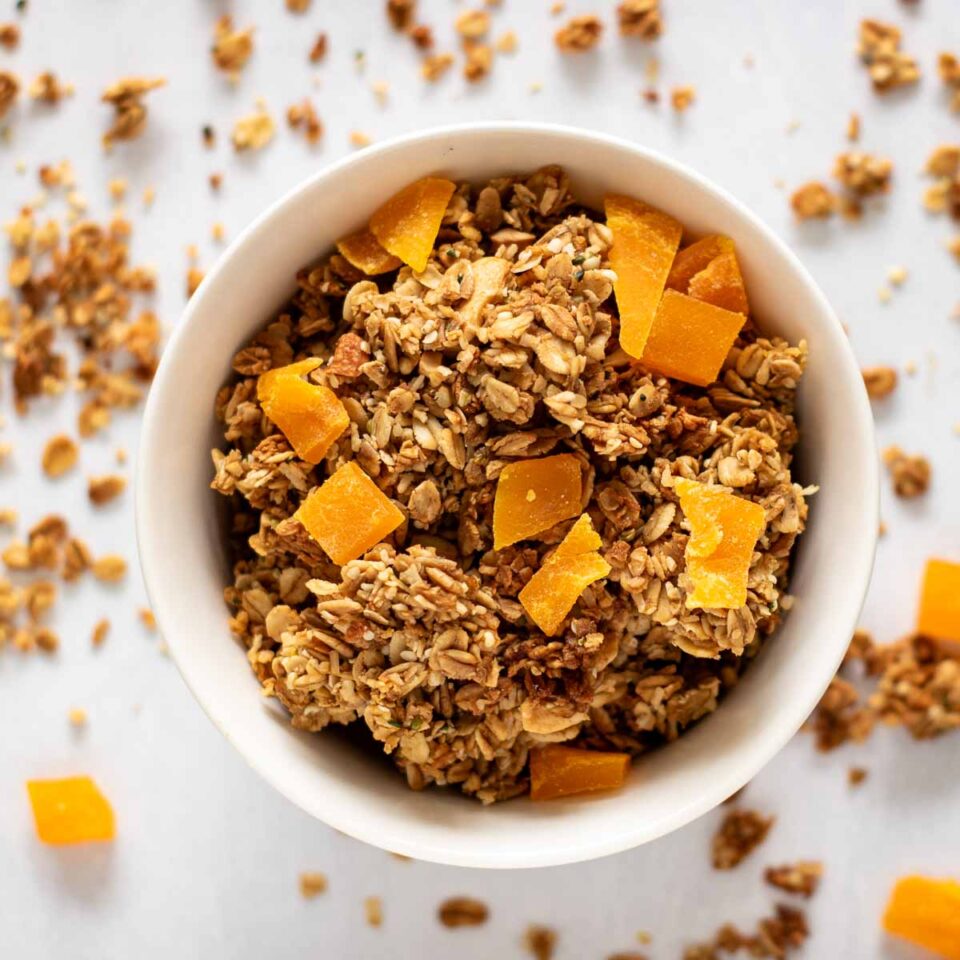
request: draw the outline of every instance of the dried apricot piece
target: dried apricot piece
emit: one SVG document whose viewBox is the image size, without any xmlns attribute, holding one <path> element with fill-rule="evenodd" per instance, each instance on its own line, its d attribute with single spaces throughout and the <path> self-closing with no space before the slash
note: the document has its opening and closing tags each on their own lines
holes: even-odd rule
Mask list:
<svg viewBox="0 0 960 960">
<path fill-rule="evenodd" d="M 385 249 L 418 272 L 425 269 L 449 201 L 455 189 L 455 183 L 442 178 L 426 177 L 406 186 L 377 209 L 369 220 L 369 227 L 373 235 Z"/>
<path fill-rule="evenodd" d="M 610 574 L 611 566 L 596 552 L 602 541 L 594 529 L 589 515 L 583 514 L 553 553 L 534 574 L 517 596 L 527 613 L 546 636 L 554 636 L 586 587 Z"/>
<path fill-rule="evenodd" d="M 531 800 L 542 801 L 576 794 L 617 789 L 623 785 L 630 767 L 630 755 L 625 753 L 596 751 L 558 745 L 547 745 L 530 751 Z"/>
<path fill-rule="evenodd" d="M 580 463 L 573 454 L 558 455 L 512 462 L 501 470 L 496 489 L 493 512 L 494 549 L 498 550 L 524 539 L 533 537 L 561 521 L 577 515 L 581 508 L 582 478 Z"/>
<path fill-rule="evenodd" d="M 960 960 L 960 883 L 944 879 L 936 879 L 919 876 L 908 876 L 898 880 L 891 894 L 883 919 L 883 926 L 886 931 L 927 949 L 947 960 Z"/>
<path fill-rule="evenodd" d="M 58 845 L 83 842 L 112 840 L 115 835 L 115 821 L 111 806 L 90 777 L 78 776 L 61 779 L 28 781 L 26 785 L 34 817 L 37 834 L 41 842 Z"/>
<path fill-rule="evenodd" d="M 310 463 L 319 463 L 332 445 L 350 424 L 346 409 L 333 391 L 326 386 L 306 382 L 301 377 L 320 365 L 320 359 L 312 358 L 261 374 L 258 380 L 257 393 L 265 414 L 282 432 L 300 458 Z"/>
<path fill-rule="evenodd" d="M 918 633 L 934 638 L 960 641 L 960 564 L 943 560 L 931 558 L 926 563 L 923 580 L 917 624 Z"/>
<path fill-rule="evenodd" d="M 302 503 L 294 516 L 336 564 L 342 565 L 359 557 L 398 527 L 404 520 L 404 515 L 356 463 L 351 461 L 340 467 L 320 486 L 313 489 Z"/>
<path fill-rule="evenodd" d="M 635 358 L 641 358 L 682 234 L 682 227 L 678 221 L 641 201 L 622 195 L 608 195 L 605 199 L 606 222 L 613 234 L 613 244 L 610 251 L 610 263 L 617 276 L 614 286 L 620 321 L 619 342 L 624 351 Z"/>
<path fill-rule="evenodd" d="M 399 268 L 403 264 L 400 259 L 384 249 L 370 230 L 362 230 L 338 241 L 336 245 L 339 252 L 349 263 L 369 276 L 385 273 Z"/>
<path fill-rule="evenodd" d="M 686 573 L 693 587 L 686 597 L 686 608 L 733 609 L 746 604 L 748 574 L 755 546 L 766 525 L 765 512 L 762 506 L 715 487 L 678 477 L 673 485 L 680 498 L 680 504 L 691 530 L 685 553 Z"/>
<path fill-rule="evenodd" d="M 747 297 L 733 241 L 728 237 L 720 235 L 713 235 L 702 238 L 677 253 L 667 281 L 667 287 L 728 310 L 746 314 L 749 310 Z"/>
<path fill-rule="evenodd" d="M 652 371 L 674 379 L 700 386 L 706 386 L 714 382 L 739 332 L 746 320 L 745 315 L 721 308 L 673 290 L 666 290 L 660 302 L 641 360 L 642 365 Z"/>
</svg>

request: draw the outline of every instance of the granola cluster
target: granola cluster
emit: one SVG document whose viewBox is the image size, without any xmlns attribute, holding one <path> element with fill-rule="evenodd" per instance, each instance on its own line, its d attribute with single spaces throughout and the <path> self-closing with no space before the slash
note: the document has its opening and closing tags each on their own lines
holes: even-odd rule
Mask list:
<svg viewBox="0 0 960 960">
<path fill-rule="evenodd" d="M 336 253 L 298 273 L 296 295 L 233 360 L 234 376 L 215 401 L 227 445 L 213 451 L 215 491 L 229 497 L 235 578 L 226 591 L 232 622 L 265 693 L 280 700 L 301 730 L 361 722 L 415 787 L 452 783 L 487 803 L 525 792 L 530 747 L 559 740 L 638 753 L 677 736 L 713 709 L 779 622 L 792 547 L 807 518 L 804 492 L 791 478 L 794 394 L 805 362 L 805 347 L 762 336 L 749 323 L 731 351 L 719 381 L 705 390 L 647 374 L 618 348 L 608 227 L 575 202 L 563 171 L 548 167 L 526 177 L 497 178 L 479 189 L 461 183 L 450 201 L 427 268 L 417 275 L 407 266 L 374 282 Z M 601 537 L 611 574 L 582 593 L 561 634 L 549 639 L 534 627 L 516 597 L 572 524 L 562 521 L 540 538 L 493 551 L 492 508 L 498 475 L 511 461 L 561 452 L 577 456 L 584 470 L 583 505 Z M 683 555 L 689 532 L 672 485 L 677 476 L 720 484 L 763 506 L 767 523 L 752 559 L 747 605 L 724 611 L 687 610 Z M 341 568 L 333 564 L 293 515 L 307 493 L 348 460 L 362 467 L 407 518 L 387 540 Z M 350 427 L 316 467 L 299 459 L 259 406 L 257 376 L 306 355 L 325 361 L 308 378 L 333 388 L 349 413 Z"/>
</svg>

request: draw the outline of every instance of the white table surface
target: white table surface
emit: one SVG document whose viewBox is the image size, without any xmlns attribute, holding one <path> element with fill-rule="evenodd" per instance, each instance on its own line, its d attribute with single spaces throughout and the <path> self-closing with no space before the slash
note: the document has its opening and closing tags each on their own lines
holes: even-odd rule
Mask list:
<svg viewBox="0 0 960 960">
<path fill-rule="evenodd" d="M 495 33 L 514 28 L 521 44 L 513 57 L 498 57 L 490 79 L 471 88 L 453 72 L 434 87 L 421 82 L 412 45 L 388 29 L 378 0 L 316 0 L 306 17 L 289 15 L 280 0 L 30 0 L 19 51 L 0 53 L 0 65 L 29 78 L 47 67 L 77 85 L 76 97 L 52 109 L 22 103 L 6 120 L 14 135 L 0 146 L 0 212 L 5 220 L 37 191 L 36 165 L 69 157 L 94 213 L 106 213 L 108 179 L 129 178 L 137 258 L 156 264 L 162 281 L 157 309 L 169 330 L 183 307 L 187 244 L 198 243 L 203 267 L 218 256 L 209 229 L 219 219 L 233 237 L 255 214 L 316 168 L 348 153 L 353 128 L 377 139 L 443 122 L 501 118 L 559 121 L 618 133 L 685 161 L 738 195 L 790 242 L 836 305 L 862 363 L 917 364 L 877 419 L 879 439 L 931 457 L 933 488 L 917 502 L 897 502 L 885 484 L 882 510 L 889 527 L 862 622 L 885 641 L 910 629 L 922 562 L 930 554 L 960 557 L 960 513 L 956 501 L 960 444 L 960 324 L 949 315 L 960 294 L 960 272 L 942 246 L 951 225 L 922 211 L 920 168 L 932 146 L 960 136 L 934 73 L 939 49 L 960 50 L 958 0 L 921 0 L 914 10 L 892 0 L 665 0 L 667 32 L 654 46 L 618 38 L 610 0 L 574 0 L 567 12 L 602 12 L 611 26 L 598 51 L 577 59 L 556 52 L 548 0 L 507 0 L 494 15 Z M 918 745 L 899 730 L 880 730 L 867 745 L 818 756 L 808 736 L 797 737 L 748 788 L 749 803 L 778 817 L 767 844 L 733 873 L 712 873 L 707 851 L 717 812 L 656 843 L 600 862 L 533 872 L 478 872 L 397 861 L 309 819 L 257 778 L 211 726 L 136 613 L 146 599 L 135 563 L 132 495 L 95 513 L 86 502 L 85 475 L 111 471 L 117 445 L 136 453 L 137 415 L 120 415 L 106 437 L 83 443 L 81 468 L 54 484 L 42 477 L 39 452 L 51 433 L 74 426 L 76 399 L 38 405 L 22 421 L 11 414 L 7 384 L 2 398 L 14 458 L 0 473 L 0 505 L 16 505 L 26 526 L 48 511 L 61 511 L 98 552 L 117 550 L 133 561 L 127 582 L 114 589 L 88 580 L 65 588 L 52 623 L 63 639 L 56 657 L 0 652 L 0 952 L 3 958 L 216 958 L 521 957 L 521 933 L 531 921 L 552 925 L 560 936 L 556 959 L 597 958 L 632 948 L 666 959 L 728 919 L 750 927 L 776 899 L 759 877 L 765 864 L 820 857 L 827 866 L 821 893 L 809 904 L 813 937 L 803 957 L 902 959 L 920 955 L 883 940 L 877 922 L 892 879 L 908 871 L 960 875 L 960 736 Z M 863 114 L 862 147 L 892 156 L 897 166 L 894 191 L 859 223 L 793 224 L 784 187 L 829 174 L 852 109 Z M 93 773 L 116 807 L 120 836 L 113 844 L 60 850 L 40 845 L 34 837 L 23 780 L 79 772 Z M 920 58 L 926 76 L 920 88 L 880 100 L 852 54 L 857 24 L 864 14 L 890 19 L 904 26 L 906 48 Z M 97 99 L 105 85 L 128 74 L 164 74 L 170 84 L 151 95 L 148 132 L 105 158 L 99 143 L 109 112 Z M 256 24 L 256 51 L 236 88 L 214 72 L 207 51 L 216 14 L 231 9 L 239 25 Z M 250 109 L 263 95 L 281 124 L 275 142 L 258 154 L 236 157 L 228 144 L 229 121 Z M 662 60 L 661 89 L 693 83 L 698 100 L 684 116 L 642 103 L 643 63 L 651 52 Z M 483 928 L 447 931 L 434 920 L 438 901 L 460 892 L 488 901 L 493 917 Z M 281 121 L 287 105 L 309 93 L 327 126 L 322 146 L 312 150 Z M 462 3 L 420 0 L 442 50 L 453 45 L 452 19 Z M 328 894 L 302 901 L 296 885 L 300 870 L 323 870 L 331 879 Z M 876 294 L 894 264 L 907 267 L 910 278 L 885 306 Z M 362 901 L 370 894 L 383 897 L 385 924 L 376 931 L 364 925 Z M 317 69 L 305 55 L 320 28 L 330 35 L 329 58 Z M 89 632 L 102 615 L 114 624 L 104 648 L 91 650 Z M 869 767 L 870 779 L 855 793 L 845 783 L 849 764 Z M 201 148 L 200 127 L 213 122 L 220 137 L 215 153 Z M 86 708 L 90 724 L 79 733 L 66 722 L 72 705 Z M 205 177 L 215 169 L 226 174 L 221 197 L 211 196 Z M 379 79 L 390 84 L 388 103 L 380 106 L 370 88 Z M 144 212 L 138 198 L 147 185 L 157 188 L 154 208 Z M 0 19 L 14 19 L 13 0 L 0 0 Z M 642 928 L 655 936 L 648 949 L 633 940 Z M 354 69 L 357 49 L 366 52 L 366 72 Z"/>
</svg>

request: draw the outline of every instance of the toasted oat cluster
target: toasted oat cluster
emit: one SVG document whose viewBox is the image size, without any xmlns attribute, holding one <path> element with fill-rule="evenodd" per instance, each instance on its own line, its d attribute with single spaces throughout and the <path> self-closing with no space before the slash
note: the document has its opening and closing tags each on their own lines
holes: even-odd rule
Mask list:
<svg viewBox="0 0 960 960">
<path fill-rule="evenodd" d="M 780 621 L 792 548 L 808 516 L 803 490 L 791 477 L 795 395 L 807 348 L 762 336 L 749 320 L 707 302 L 729 293 L 736 262 L 727 238 L 710 238 L 681 250 L 668 280 L 680 225 L 640 202 L 608 204 L 607 218 L 576 203 L 563 170 L 550 166 L 527 176 L 498 178 L 481 187 L 428 178 L 402 190 L 334 253 L 299 272 L 294 297 L 233 360 L 234 375 L 215 400 L 226 444 L 213 452 L 215 490 L 228 497 L 234 578 L 224 593 L 262 691 L 285 705 L 296 728 L 317 732 L 332 724 L 360 724 L 401 769 L 412 788 L 451 784 L 487 803 L 528 792 L 530 754 L 549 743 L 634 756 L 674 738 L 713 709 Z M 654 373 L 620 348 L 618 302 L 629 292 L 611 266 L 614 214 L 625 233 L 636 222 L 661 232 L 653 250 L 669 290 L 669 316 L 690 333 L 727 328 L 733 345 L 707 387 Z M 725 536 L 745 563 L 731 589 L 747 598 L 711 610 L 691 603 L 695 588 L 685 562 L 689 541 L 696 538 L 698 563 L 723 587 L 718 541 Z M 549 773 L 556 783 L 584 777 L 579 752 L 568 751 Z M 688 363 L 653 323 L 658 363 Z M 736 530 L 740 503 L 761 512 L 759 537 Z M 674 483 L 682 477 L 701 522 L 694 538 Z M 632 294 L 656 310 L 645 270 Z M 626 276 L 634 249 L 627 237 L 616 265 Z M 530 509 L 516 510 L 516 499 L 503 506 L 516 486 Z M 558 464 L 553 472 L 536 468 L 542 457 Z M 500 485 L 509 468 L 520 483 Z M 630 323 L 645 323 L 634 303 Z"/>
</svg>

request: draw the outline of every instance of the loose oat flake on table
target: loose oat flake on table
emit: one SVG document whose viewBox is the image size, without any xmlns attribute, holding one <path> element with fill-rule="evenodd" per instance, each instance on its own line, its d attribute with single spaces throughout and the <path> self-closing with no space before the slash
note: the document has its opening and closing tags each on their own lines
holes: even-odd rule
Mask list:
<svg viewBox="0 0 960 960">
<path fill-rule="evenodd" d="M 479 186 L 427 177 L 392 197 L 334 252 L 298 271 L 296 294 L 233 359 L 233 376 L 215 399 L 226 444 L 213 452 L 215 490 L 229 498 L 228 538 L 235 571 L 225 592 L 232 623 L 265 694 L 280 701 L 299 730 L 356 723 L 393 759 L 412 788 L 451 784 L 487 803 L 529 792 L 531 755 L 555 744 L 602 753 L 619 763 L 675 738 L 715 708 L 781 621 L 793 545 L 805 526 L 808 494 L 792 477 L 795 391 L 806 361 L 806 346 L 763 335 L 751 319 L 732 240 L 714 236 L 673 265 L 683 226 L 638 198 L 607 198 L 612 220 L 577 203 L 562 169 L 547 167 L 526 176 L 504 176 Z M 698 570 L 690 573 L 691 525 L 676 485 L 679 479 L 729 498 L 704 503 L 695 533 Z M 676 321 L 699 337 L 730 337 L 714 361 L 688 356 L 668 326 Z M 716 607 L 690 601 L 721 557 L 736 589 L 712 592 Z M 758 518 L 741 532 L 721 505 L 749 507 Z M 543 461 L 571 466 L 570 481 L 543 477 Z M 631 317 L 630 353 L 619 344 L 620 316 Z M 312 445 L 302 432 L 312 421 L 325 431 L 322 443 Z M 543 591 L 534 578 L 548 573 L 559 589 Z M 737 537 L 737 551 L 723 550 L 724 537 Z M 657 310 L 666 289 L 674 308 Z"/>
</svg>

